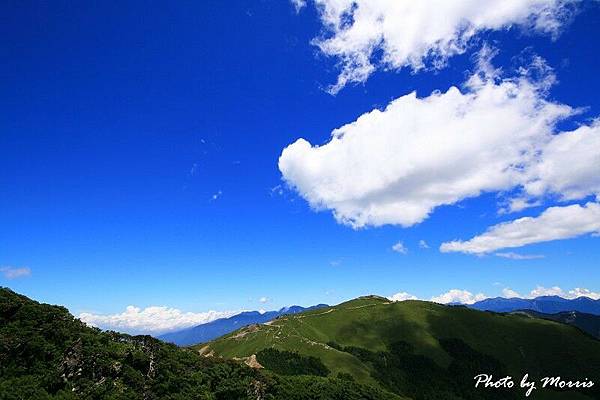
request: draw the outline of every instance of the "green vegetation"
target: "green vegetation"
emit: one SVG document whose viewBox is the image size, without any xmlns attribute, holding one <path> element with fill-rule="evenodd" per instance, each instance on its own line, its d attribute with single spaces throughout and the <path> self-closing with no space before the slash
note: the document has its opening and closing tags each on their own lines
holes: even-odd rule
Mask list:
<svg viewBox="0 0 600 400">
<path fill-rule="evenodd" d="M 305 375 L 326 376 L 330 373 L 328 369 L 318 358 L 310 356 L 302 356 L 295 352 L 285 351 L 281 351 L 271 348 L 260 350 L 256 355 L 257 361 L 265 368 L 278 374 L 283 375 Z"/>
<path fill-rule="evenodd" d="M 547 376 L 558 376 L 574 380 L 588 378 L 598 383 L 594 388 L 568 392 L 569 399 L 600 398 L 600 342 L 573 327 L 547 320 L 472 310 L 462 307 L 451 307 L 420 301 L 391 302 L 384 298 L 369 296 L 328 308 L 282 317 L 269 324 L 237 331 L 202 347 L 224 357 L 247 357 L 269 348 L 285 351 L 294 351 L 301 355 L 319 358 L 331 372 L 330 376 L 351 375 L 355 381 L 375 386 L 413 399 L 510 399 L 513 394 L 523 396 L 521 389 L 513 389 L 510 393 L 497 390 L 474 389 L 474 376 L 480 373 L 494 374 L 497 379 L 510 374 L 518 382 L 526 372 L 532 381 Z M 535 393 L 535 399 L 564 399 L 565 393 L 538 389 Z"/>
<path fill-rule="evenodd" d="M 268 324 L 247 327 L 206 345 L 193 348 L 181 349 L 146 336 L 131 336 L 90 328 L 69 314 L 65 308 L 38 303 L 7 289 L 0 289 L 0 400 L 43 399 L 116 399 L 295 400 L 399 400 L 403 399 L 424 400 L 493 400 L 522 398 L 523 390 L 489 390 L 473 388 L 473 377 L 480 373 L 492 374 L 497 379 L 511 374 L 518 383 L 523 373 L 529 373 L 531 381 L 546 376 L 560 376 L 566 379 L 588 378 L 598 383 L 594 388 L 565 392 L 537 390 L 531 399 L 600 399 L 600 341 L 571 326 L 538 318 L 484 312 L 417 301 L 394 303 L 379 297 L 361 298 L 332 307 L 280 318 Z M 243 364 L 242 360 L 264 368 L 253 369 Z"/>
<path fill-rule="evenodd" d="M 289 377 L 284 380 L 279 379 L 279 383 L 276 387 L 275 395 L 277 399 L 294 400 L 313 400 L 317 399 L 328 400 L 402 400 L 402 398 L 388 392 L 383 391 L 368 385 L 361 385 L 351 381 L 341 379 L 327 378 L 320 378 L 305 376 L 296 376 L 294 377 Z"/>
<path fill-rule="evenodd" d="M 89 399 L 233 399 L 254 398 L 248 395 L 252 388 L 264 388 L 268 383 L 255 371 L 232 362 L 216 362 L 198 356 L 192 351 L 165 344 L 148 336 L 134 337 L 90 328 L 71 316 L 65 308 L 37 303 L 3 288 L 0 295 L 0 399 Z"/>
<path fill-rule="evenodd" d="M 500 362 L 492 357 L 484 355 L 474 350 L 459 339 L 442 339 L 439 344 L 452 355 L 453 360 L 447 368 L 441 367 L 429 358 L 415 353 L 412 345 L 404 341 L 391 343 L 387 352 L 374 352 L 358 347 L 343 347 L 331 342 L 332 347 L 352 354 L 362 361 L 372 366 L 374 377 L 386 387 L 395 393 L 407 395 L 415 399 L 466 399 L 470 400 L 483 399 L 514 399 L 518 397 L 516 392 L 504 389 L 490 392 L 472 390 L 473 371 L 485 371 L 494 375 L 503 377 L 507 375 Z"/>
<path fill-rule="evenodd" d="M 278 399 L 282 400 L 297 399 L 351 399 L 384 400 L 398 398 L 381 390 L 341 379 L 312 376 L 280 376 L 250 368 L 239 362 L 201 356 L 195 351 L 163 343 L 148 336 L 131 336 L 90 328 L 69 314 L 65 308 L 38 303 L 4 288 L 0 288 L 0 400 L 77 399 L 142 399 L 146 400 L 163 399 L 174 400 L 201 399 L 205 400 Z"/>
<path fill-rule="evenodd" d="M 576 311 L 555 313 L 556 314 L 549 314 L 537 312 L 533 310 L 521 310 L 512 312 L 512 314 L 527 317 L 540 318 L 559 322 L 571 325 L 596 338 L 596 339 L 600 339 L 600 316 L 598 315 L 589 314 Z"/>
</svg>

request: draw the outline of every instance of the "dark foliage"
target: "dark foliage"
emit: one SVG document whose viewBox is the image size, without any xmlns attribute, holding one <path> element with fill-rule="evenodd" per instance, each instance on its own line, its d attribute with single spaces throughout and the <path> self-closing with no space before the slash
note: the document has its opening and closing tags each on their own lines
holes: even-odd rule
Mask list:
<svg viewBox="0 0 600 400">
<path fill-rule="evenodd" d="M 287 351 L 281 351 L 273 348 L 269 348 L 261 351 L 256 354 L 257 360 L 263 367 L 281 375 L 312 375 L 326 377 L 329 373 L 328 368 L 323 364 L 321 360 L 315 357 L 298 355 L 298 353 Z"/>
<path fill-rule="evenodd" d="M 307 376 L 295 376 L 293 377 L 276 377 L 278 382 L 275 394 L 278 399 L 293 400 L 389 400 L 400 399 L 392 394 L 369 386 L 363 385 L 347 380 L 332 378 L 323 378 Z"/>
<path fill-rule="evenodd" d="M 253 388 L 261 384 L 266 387 L 263 377 L 255 371 L 238 364 L 222 361 L 216 362 L 199 356 L 193 352 L 165 344 L 148 336 L 134 337 L 90 328 L 71 316 L 65 308 L 37 303 L 3 288 L 0 292 L 0 399 L 44 399 L 48 398 L 71 399 L 233 399 L 256 398 L 249 395 Z"/>
<path fill-rule="evenodd" d="M 500 362 L 491 357 L 478 352 L 459 339 L 441 339 L 440 344 L 452 357 L 452 361 L 447 368 L 443 368 L 426 356 L 414 353 L 413 347 L 408 343 L 401 341 L 390 344 L 388 352 L 374 352 L 358 347 L 343 347 L 335 343 L 328 344 L 341 351 L 345 351 L 370 364 L 373 368 L 373 377 L 392 392 L 410 397 L 416 400 L 489 400 L 514 399 L 516 393 L 500 389 L 492 391 L 474 390 L 473 383 L 473 371 L 485 371 L 491 373 L 495 376 L 506 376 L 506 371 Z"/>
</svg>

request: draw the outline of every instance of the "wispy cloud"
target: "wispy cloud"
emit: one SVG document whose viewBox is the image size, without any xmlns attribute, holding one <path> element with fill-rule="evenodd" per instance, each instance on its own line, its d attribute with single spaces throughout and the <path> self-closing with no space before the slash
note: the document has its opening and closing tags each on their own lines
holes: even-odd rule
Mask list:
<svg viewBox="0 0 600 400">
<path fill-rule="evenodd" d="M 306 0 L 290 0 L 294 7 L 297 13 L 301 10 L 306 6 Z"/>
<path fill-rule="evenodd" d="M 500 253 L 495 253 L 495 256 L 514 260 L 523 260 L 542 259 L 546 257 L 544 255 L 528 254 L 522 254 L 511 252 L 498 252 Z"/>
<path fill-rule="evenodd" d="M 525 28 L 530 32 L 536 32 L 556 37 L 572 15 L 571 5 L 576 4 L 577 0 L 549 1 L 526 0 L 505 2 L 501 0 L 491 1 L 467 2 L 425 0 L 413 1 L 381 0 L 313 0 L 318 9 L 326 33 L 313 41 L 324 54 L 338 59 L 341 70 L 336 83 L 327 90 L 334 95 L 348 84 L 364 82 L 376 69 L 397 70 L 408 68 L 414 71 L 443 68 L 451 56 L 464 53 L 470 46 L 473 38 L 482 32 L 507 29 L 513 27 Z M 298 11 L 305 6 L 307 0 L 291 0 Z"/>
<path fill-rule="evenodd" d="M 195 162 L 194 164 L 193 162 L 191 169 L 190 167 L 189 176 L 194 176 L 198 173 L 199 169 L 199 163 Z"/>
<path fill-rule="evenodd" d="M 272 196 L 278 195 L 279 196 L 283 196 L 285 192 L 285 189 L 283 185 L 279 184 L 274 186 L 269 189 L 269 194 Z"/>
<path fill-rule="evenodd" d="M 5 278 L 10 280 L 15 279 L 27 277 L 31 276 L 31 269 L 27 267 L 16 267 L 6 266 L 4 267 L 0 267 L 0 272 Z"/>
<path fill-rule="evenodd" d="M 554 240 L 573 238 L 587 234 L 600 233 L 600 203 L 589 202 L 583 206 L 576 204 L 568 206 L 560 206 L 548 208 L 539 217 L 526 217 L 492 226 L 484 233 L 466 241 L 454 241 L 443 243 L 439 249 L 443 252 L 460 252 L 472 254 L 486 254 L 500 249 L 521 247 L 530 244 L 546 242 Z"/>
<path fill-rule="evenodd" d="M 392 246 L 392 250 L 398 253 L 402 254 L 406 254 L 408 253 L 408 249 L 407 248 L 403 243 L 404 242 L 400 241 L 398 242 Z"/>
<path fill-rule="evenodd" d="M 218 190 L 217 192 L 212 195 L 210 199 L 211 201 L 215 201 L 219 199 L 222 195 L 223 194 L 222 190 Z"/>
</svg>

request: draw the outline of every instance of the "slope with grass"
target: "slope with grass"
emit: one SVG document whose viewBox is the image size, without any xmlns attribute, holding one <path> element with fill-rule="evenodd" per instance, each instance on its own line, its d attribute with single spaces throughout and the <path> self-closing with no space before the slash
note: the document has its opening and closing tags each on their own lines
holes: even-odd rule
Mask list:
<svg viewBox="0 0 600 400">
<path fill-rule="evenodd" d="M 525 315 L 536 318 L 540 318 L 555 321 L 574 326 L 599 340 L 600 338 L 600 316 L 598 315 L 584 313 L 576 311 L 563 312 L 552 314 L 541 313 L 531 310 L 521 310 L 513 312 L 515 314 Z"/>
<path fill-rule="evenodd" d="M 350 376 L 358 382 L 373 384 L 402 395 L 418 399 L 444 398 L 448 399 L 509 398 L 524 395 L 516 390 L 510 392 L 473 390 L 473 376 L 483 372 L 510 375 L 518 379 L 527 372 L 532 380 L 548 376 L 558 376 L 574 380 L 586 377 L 598 383 L 593 389 L 567 393 L 537 390 L 536 398 L 560 399 L 567 395 L 571 399 L 600 398 L 600 342 L 570 326 L 542 319 L 479 311 L 461 307 L 450 307 L 423 301 L 392 302 L 378 296 L 367 296 L 332 307 L 300 314 L 281 317 L 267 324 L 248 327 L 196 348 L 204 354 L 214 354 L 229 358 L 249 357 L 269 348 L 292 352 L 320 359 L 333 375 Z M 434 389 L 426 389 L 433 384 Z"/>
</svg>

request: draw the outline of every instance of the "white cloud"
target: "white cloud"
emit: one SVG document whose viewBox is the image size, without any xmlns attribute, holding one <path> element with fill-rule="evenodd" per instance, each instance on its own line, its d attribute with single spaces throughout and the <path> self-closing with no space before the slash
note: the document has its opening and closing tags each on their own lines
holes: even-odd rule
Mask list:
<svg viewBox="0 0 600 400">
<path fill-rule="evenodd" d="M 559 296 L 563 297 L 565 295 L 563 291 L 560 287 L 556 286 L 550 288 L 546 288 L 541 286 L 537 286 L 536 288 L 531 291 L 528 297 L 533 298 L 541 296 Z"/>
<path fill-rule="evenodd" d="M 568 299 L 574 299 L 580 297 L 588 297 L 592 299 L 596 300 L 600 299 L 600 293 L 591 291 L 585 288 L 575 288 L 567 292 L 563 291 L 560 287 L 556 286 L 548 288 L 542 286 L 538 286 L 530 292 L 528 298 L 535 298 L 541 296 L 559 296 Z"/>
<path fill-rule="evenodd" d="M 528 170 L 530 179 L 524 186 L 525 192 L 531 196 L 539 197 L 549 193 L 557 193 L 564 200 L 578 200 L 594 194 L 600 200 L 600 121 L 596 120 L 590 126 L 582 126 L 573 131 L 554 136 L 550 142 L 544 146 L 536 161 Z"/>
<path fill-rule="evenodd" d="M 297 13 L 299 11 L 306 6 L 306 0 L 291 0 L 291 2 L 293 5 Z"/>
<path fill-rule="evenodd" d="M 600 293 L 598 292 L 593 292 L 587 289 L 583 288 L 576 288 L 574 289 L 569 291 L 567 295 L 571 298 L 586 297 L 596 300 L 600 300 Z"/>
<path fill-rule="evenodd" d="M 218 190 L 217 192 L 212 195 L 210 199 L 211 201 L 215 201 L 221 197 L 223 193 L 222 190 Z"/>
<path fill-rule="evenodd" d="M 589 202 L 583 206 L 575 205 L 548 208 L 539 217 L 526 217 L 492 226 L 486 232 L 467 241 L 454 241 L 443 243 L 439 249 L 443 252 L 461 252 L 473 254 L 485 254 L 499 249 L 521 247 L 529 244 L 572 238 L 591 233 L 600 233 L 600 204 L 593 202 Z"/>
<path fill-rule="evenodd" d="M 542 259 L 546 257 L 543 255 L 532 255 L 520 254 L 512 252 L 500 252 L 494 254 L 498 257 L 505 258 L 515 260 L 523 260 Z"/>
<path fill-rule="evenodd" d="M 406 254 L 408 253 L 408 249 L 406 247 L 403 243 L 403 242 L 400 241 L 398 242 L 392 246 L 392 250 L 398 253 L 402 254 Z"/>
<path fill-rule="evenodd" d="M 530 291 L 528 295 L 522 296 L 516 291 L 507 287 L 502 290 L 502 296 L 506 298 L 526 298 L 530 299 L 542 296 L 559 296 L 568 299 L 573 299 L 584 296 L 596 300 L 600 299 L 600 292 L 594 292 L 588 289 L 582 288 L 575 288 L 566 292 L 557 286 L 546 288 L 542 286 L 538 286 Z M 468 290 L 458 289 L 452 289 L 447 292 L 431 298 L 430 301 L 443 304 L 453 303 L 470 304 L 490 298 L 482 293 L 474 294 Z M 416 300 L 420 297 L 404 292 L 399 292 L 387 297 L 392 301 Z"/>
<path fill-rule="evenodd" d="M 271 300 L 267 297 L 261 297 L 260 299 L 259 297 L 259 302 L 262 304 L 264 304 L 270 301 Z"/>
<path fill-rule="evenodd" d="M 532 207 L 536 207 L 542 205 L 542 202 L 539 200 L 533 200 L 528 198 L 520 197 L 517 197 L 508 199 L 506 206 L 498 210 L 498 214 L 503 214 L 519 212 Z"/>
<path fill-rule="evenodd" d="M 190 167 L 189 175 L 190 177 L 193 176 L 197 175 L 198 171 L 199 173 L 199 168 L 200 168 L 199 164 L 195 162 L 194 164 L 193 162 L 191 169 Z"/>
<path fill-rule="evenodd" d="M 26 267 L 16 267 L 6 266 L 4 267 L 0 267 L 0 271 L 5 279 L 9 279 L 9 280 L 21 278 L 30 276 L 31 272 L 30 268 Z"/>
<path fill-rule="evenodd" d="M 417 297 L 406 292 L 400 292 L 388 297 L 389 300 L 393 301 L 397 301 L 413 300 L 417 300 Z"/>
<path fill-rule="evenodd" d="M 420 240 L 419 243 L 419 247 L 423 249 L 429 249 L 429 247 L 428 243 L 424 240 Z"/>
<path fill-rule="evenodd" d="M 419 0 L 313 0 L 320 12 L 321 21 L 325 28 L 325 34 L 314 41 L 323 53 L 339 60 L 341 71 L 336 84 L 328 90 L 335 94 L 349 82 L 364 82 L 377 67 L 395 70 L 408 67 L 415 71 L 425 68 L 442 68 L 450 56 L 465 52 L 472 38 L 483 31 L 502 30 L 515 26 L 523 27 L 529 32 L 545 33 L 554 36 L 558 34 L 562 25 L 569 20 L 576 0 L 527 0 L 513 1 L 491 0 L 451 1 Z M 297 10 L 305 6 L 306 0 L 292 0 Z"/>
<path fill-rule="evenodd" d="M 451 303 L 472 304 L 478 301 L 484 300 L 488 297 L 482 293 L 474 294 L 466 290 L 454 289 L 438 296 L 432 297 L 431 301 L 438 303 L 445 304 Z"/>
<path fill-rule="evenodd" d="M 549 77 L 533 80 L 529 78 L 530 73 L 511 79 L 499 79 L 498 72 L 488 62 L 493 53 L 485 46 L 480 54 L 478 71 L 467 80 L 464 90 L 453 87 L 444 93 L 435 92 L 421 99 L 414 92 L 395 99 L 383 110 L 376 109 L 333 131 L 329 143 L 315 147 L 303 138 L 283 149 L 278 165 L 285 181 L 317 210 L 330 209 L 338 222 L 357 228 L 390 224 L 409 226 L 422 222 L 438 206 L 455 204 L 464 199 L 478 196 L 482 193 L 510 191 L 531 180 L 534 175 L 526 169 L 539 163 L 539 154 L 546 144 L 553 141 L 556 122 L 576 113 L 569 106 L 549 102 L 544 96 Z M 589 148 L 588 152 L 597 153 L 599 149 Z"/>
<path fill-rule="evenodd" d="M 519 298 L 520 296 L 521 295 L 517 292 L 509 288 L 504 288 L 502 291 L 502 296 L 506 298 Z"/>
<path fill-rule="evenodd" d="M 178 309 L 164 306 L 151 306 L 143 309 L 130 305 L 121 313 L 107 315 L 88 313 L 82 313 L 78 316 L 82 321 L 90 325 L 102 328 L 136 334 L 157 334 L 189 327 L 210 322 L 217 319 L 232 316 L 239 312 L 224 311 L 210 311 L 197 313 L 191 312 L 184 312 Z"/>
</svg>

